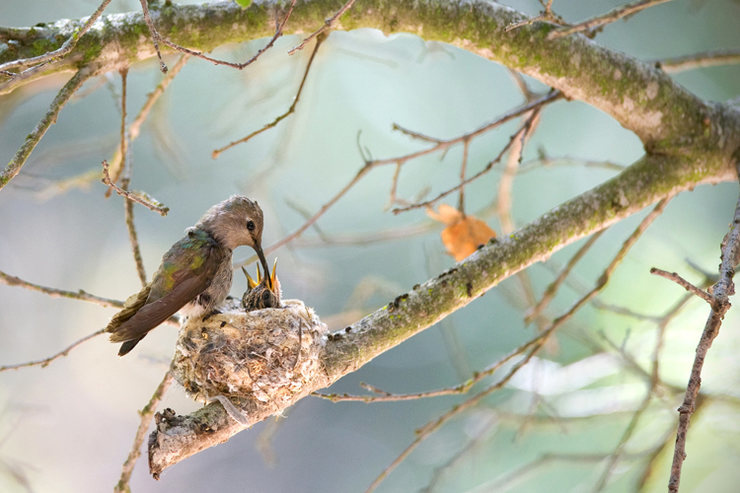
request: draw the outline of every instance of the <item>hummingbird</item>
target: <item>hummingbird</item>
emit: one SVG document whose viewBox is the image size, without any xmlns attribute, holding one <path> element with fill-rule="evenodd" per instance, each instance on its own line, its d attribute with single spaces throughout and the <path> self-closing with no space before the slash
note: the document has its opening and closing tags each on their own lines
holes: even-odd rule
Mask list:
<svg viewBox="0 0 740 493">
<path fill-rule="evenodd" d="M 211 315 L 227 296 L 232 284 L 232 250 L 241 245 L 253 247 L 266 273 L 267 265 L 261 246 L 261 239 L 263 227 L 263 213 L 257 202 L 241 195 L 235 195 L 210 208 L 194 226 L 187 229 L 184 237 L 178 241 L 164 254 L 161 264 L 150 282 L 140 292 L 129 297 L 125 303 L 123 309 L 113 316 L 106 328 L 112 342 L 122 342 L 118 355 L 126 355 L 151 330 L 179 311 L 190 317 Z M 272 285 L 272 278 L 264 280 L 270 289 Z"/>
<path fill-rule="evenodd" d="M 275 259 L 271 276 L 267 274 L 266 270 L 264 279 L 261 276 L 259 265 L 257 263 L 257 282 L 253 280 L 244 267 L 241 268 L 247 279 L 248 287 L 242 297 L 241 304 L 246 312 L 266 308 L 277 308 L 281 307 L 281 292 L 279 280 L 277 279 L 276 270 L 277 259 Z"/>
</svg>

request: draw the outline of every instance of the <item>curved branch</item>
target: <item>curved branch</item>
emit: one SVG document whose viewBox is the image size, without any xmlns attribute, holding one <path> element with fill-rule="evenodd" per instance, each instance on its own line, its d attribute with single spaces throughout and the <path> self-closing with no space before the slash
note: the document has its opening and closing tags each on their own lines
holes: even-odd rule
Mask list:
<svg viewBox="0 0 740 493">
<path fill-rule="evenodd" d="M 413 32 L 427 40 L 448 42 L 525 73 L 562 92 L 568 97 L 586 102 L 608 113 L 639 136 L 650 151 L 673 152 L 678 141 L 685 147 L 696 143 L 737 146 L 737 137 L 723 138 L 721 115 L 728 107 L 707 104 L 676 83 L 664 72 L 655 66 L 600 46 L 582 35 L 550 40 L 549 35 L 559 27 L 545 22 L 535 22 L 512 31 L 506 27 L 529 19 L 524 14 L 492 2 L 455 0 L 422 0 L 415 2 L 394 2 L 387 0 L 366 0 L 344 13 L 341 27 L 345 29 L 375 28 L 388 32 Z M 276 0 L 254 3 L 246 10 L 231 2 L 200 5 L 166 5 L 151 13 L 160 33 L 177 44 L 207 51 L 224 44 L 273 35 Z M 94 61 L 103 65 L 105 70 L 117 70 L 118 66 L 156 56 L 151 40 L 139 34 L 149 32 L 141 12 L 123 14 L 111 14 L 96 22 L 67 58 L 51 65 L 46 73 L 71 69 Z M 17 41 L 18 49 L 0 54 L 0 63 L 33 55 L 34 42 L 47 40 L 84 24 L 79 21 L 59 21 L 52 26 L 1 30 L 3 35 Z M 322 16 L 341 7 L 342 3 L 335 0 L 307 0 L 295 6 L 287 32 L 310 32 L 325 21 Z M 11 80 L 0 85 L 0 92 L 6 92 L 18 86 Z"/>
<path fill-rule="evenodd" d="M 702 173 L 695 172 L 693 159 L 678 160 L 662 156 L 645 156 L 616 177 L 570 200 L 505 238 L 490 242 L 461 263 L 401 295 L 378 310 L 340 331 L 330 334 L 321 358 L 326 375 L 309 388 L 303 388 L 292 402 L 329 385 L 343 376 L 356 370 L 380 354 L 427 328 L 481 296 L 506 278 L 537 262 L 545 260 L 556 251 L 585 236 L 595 233 L 661 199 L 671 197 L 700 183 L 715 183 L 730 177 L 733 172 L 721 156 L 701 162 Z M 212 403 L 188 416 L 177 416 L 170 410 L 157 417 L 157 427 L 150 437 L 149 459 L 151 472 L 156 478 L 166 468 L 208 447 L 223 442 L 248 427 L 231 419 L 220 403 Z M 261 402 L 256 399 L 241 402 L 251 425 L 275 413 L 274 404 Z"/>
</svg>

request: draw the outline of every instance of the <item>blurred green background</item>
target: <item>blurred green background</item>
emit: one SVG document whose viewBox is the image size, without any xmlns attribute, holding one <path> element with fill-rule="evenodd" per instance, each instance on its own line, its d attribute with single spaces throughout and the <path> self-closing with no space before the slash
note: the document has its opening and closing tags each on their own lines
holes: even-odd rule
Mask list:
<svg viewBox="0 0 740 493">
<path fill-rule="evenodd" d="M 162 254 L 209 206 L 236 192 L 257 198 L 265 212 L 264 244 L 269 246 L 304 223 L 301 210 L 313 213 L 352 178 L 363 163 L 356 139 L 376 157 L 392 157 L 422 146 L 390 129 L 393 122 L 433 136 L 452 137 L 471 130 L 521 103 L 523 99 L 506 68 L 454 47 L 408 35 L 360 30 L 333 33 L 321 48 L 296 111 L 278 127 L 212 160 L 210 151 L 265 125 L 290 106 L 310 52 L 286 55 L 302 37 L 285 36 L 255 64 L 241 72 L 192 59 L 168 89 L 132 147 L 133 188 L 144 190 L 172 208 L 166 219 L 136 205 L 136 223 L 148 275 L 156 269 Z M 647 369 L 655 340 L 656 324 L 588 306 L 558 333 L 558 342 L 503 389 L 429 438 L 379 487 L 384 491 L 591 491 L 623 431 L 647 391 L 644 379 L 627 369 L 625 359 L 604 342 L 607 337 Z M 167 368 L 177 332 L 169 326 L 154 331 L 129 358 L 117 358 L 116 347 L 100 336 L 48 367 L 0 373 L 0 491 L 98 492 L 113 488 L 132 441 L 139 415 Z M 123 300 L 139 288 L 119 197 L 104 198 L 105 187 L 95 179 L 83 187 L 60 187 L 79 175 L 95 169 L 116 150 L 120 121 L 120 76 L 109 74 L 88 83 L 60 115 L 17 178 L 0 193 L 0 270 L 35 283 Z M 139 461 L 131 484 L 135 492 L 173 491 L 338 492 L 361 491 L 416 437 L 413 431 L 466 398 L 459 396 L 398 403 L 333 403 L 315 398 L 303 399 L 276 424 L 263 423 L 166 471 L 159 483 L 149 478 L 145 458 Z M 354 321 L 454 263 L 438 239 L 441 228 L 419 210 L 395 216 L 386 209 L 393 168 L 375 169 L 317 223 L 328 238 L 356 242 L 324 245 L 314 230 L 276 253 L 284 296 L 304 299 L 333 329 Z M 523 324 L 524 298 L 517 280 L 511 278 L 472 304 L 336 383 L 332 391 L 359 393 L 361 380 L 391 392 L 404 393 L 453 386 L 512 350 L 536 332 Z M 702 276 L 688 264 L 716 273 L 720 244 L 737 199 L 737 184 L 698 188 L 675 199 L 622 263 L 600 300 L 642 313 L 661 316 L 684 294 L 681 289 L 648 273 L 651 266 L 678 271 L 697 283 Z M 542 148 L 548 156 L 574 159 L 516 177 L 512 217 L 521 226 L 565 200 L 614 175 L 614 170 L 583 166 L 584 159 L 628 165 L 643 153 L 638 139 L 606 115 L 580 102 L 560 102 L 548 107 L 523 159 L 530 162 Z M 738 312 L 731 310 L 708 358 L 702 386 L 715 399 L 693 419 L 681 491 L 737 492 L 740 429 Z M 596 42 L 646 60 L 740 46 L 739 2 L 676 0 L 607 27 Z M 0 285 L 0 365 L 41 358 L 104 326 L 115 310 Z M 665 491 L 679 396 L 666 394 L 649 407 L 604 491 L 634 492 L 652 453 L 661 446 L 645 491 Z M 45 111 L 64 78 L 42 81 L 0 98 L 0 153 L 7 162 Z M 693 300 L 667 330 L 660 373 L 665 382 L 683 387 L 708 310 L 702 302 Z M 595 245 L 546 313 L 557 317 L 590 287 L 643 215 L 613 226 Z M 404 165 L 398 194 L 410 199 L 428 186 L 434 194 L 457 180 L 460 148 Z M 0 2 L 0 26 L 21 26 L 91 14 L 98 0 Z M 721 102 L 739 96 L 740 66 L 705 68 L 675 75 L 677 80 L 704 99 Z M 466 208 L 499 229 L 492 211 L 500 169 L 466 188 Z M 153 61 L 134 66 L 129 74 L 129 122 L 162 75 Z M 472 143 L 469 170 L 481 169 L 516 129 L 516 121 Z M 553 7 L 568 20 L 575 21 L 605 12 L 622 2 L 557 0 Z M 527 270 L 538 296 L 581 243 Z M 265 43 L 263 39 L 218 49 L 217 56 L 244 61 Z M 174 385 L 162 404 L 183 413 L 198 408 Z M 427 225 L 426 232 L 378 242 L 378 235 Z M 138 1 L 113 1 L 106 12 L 139 10 Z M 534 15 L 541 7 L 536 1 L 513 1 L 506 4 Z M 236 274 L 232 293 L 241 295 L 246 283 Z M 234 259 L 245 260 L 252 252 L 241 248 Z M 576 459 L 551 454 L 595 454 Z"/>
</svg>

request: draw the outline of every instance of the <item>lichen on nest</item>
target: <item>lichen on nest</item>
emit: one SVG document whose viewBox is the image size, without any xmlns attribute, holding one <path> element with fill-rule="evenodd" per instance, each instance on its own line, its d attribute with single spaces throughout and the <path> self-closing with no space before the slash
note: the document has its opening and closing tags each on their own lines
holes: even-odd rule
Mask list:
<svg viewBox="0 0 740 493">
<path fill-rule="evenodd" d="M 249 419 L 229 408 L 229 402 L 238 409 L 240 400 L 247 398 L 273 404 L 277 410 L 286 407 L 305 394 L 304 390 L 324 372 L 318 357 L 325 344 L 328 330 L 311 308 L 299 300 L 285 300 L 281 307 L 247 311 L 232 302 L 221 308 L 222 312 L 202 320 L 199 316 L 188 320 L 181 328 L 171 366 L 173 375 L 191 397 L 200 402 L 219 400 L 233 418 L 248 425 Z"/>
</svg>

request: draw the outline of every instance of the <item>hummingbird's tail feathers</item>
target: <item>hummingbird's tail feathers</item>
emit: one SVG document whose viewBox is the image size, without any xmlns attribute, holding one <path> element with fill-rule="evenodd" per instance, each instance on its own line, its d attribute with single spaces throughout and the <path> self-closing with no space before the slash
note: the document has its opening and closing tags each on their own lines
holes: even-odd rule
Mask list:
<svg viewBox="0 0 740 493">
<path fill-rule="evenodd" d="M 123 308 L 117 313 L 113 317 L 106 327 L 106 332 L 111 333 L 110 340 L 113 342 L 122 342 L 122 340 L 117 338 L 117 331 L 119 326 L 128 320 L 133 316 L 145 305 L 151 290 L 151 284 L 147 284 L 142 290 L 135 294 L 130 296 L 125 302 Z"/>
<path fill-rule="evenodd" d="M 110 341 L 119 342 L 137 341 L 130 346 L 129 350 L 151 330 L 166 320 L 205 289 L 210 281 L 212 276 L 203 275 L 184 278 L 166 295 L 154 300 L 150 299 L 137 311 L 111 329 Z M 114 323 L 110 322 L 109 327 Z"/>
<path fill-rule="evenodd" d="M 123 356 L 130 352 L 138 343 L 138 342 L 142 340 L 144 336 L 142 336 L 142 337 L 124 342 L 121 346 L 118 353 L 119 356 Z"/>
</svg>

